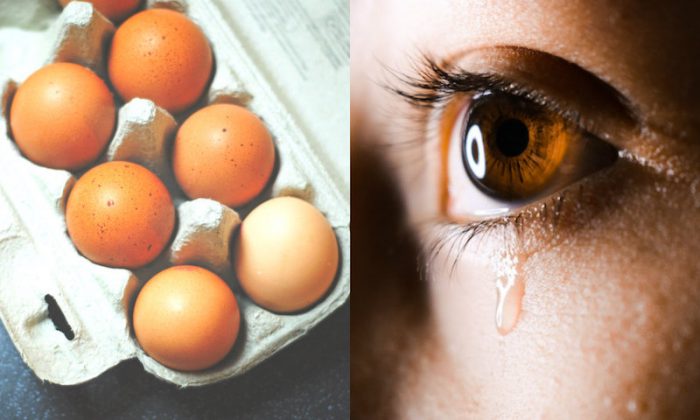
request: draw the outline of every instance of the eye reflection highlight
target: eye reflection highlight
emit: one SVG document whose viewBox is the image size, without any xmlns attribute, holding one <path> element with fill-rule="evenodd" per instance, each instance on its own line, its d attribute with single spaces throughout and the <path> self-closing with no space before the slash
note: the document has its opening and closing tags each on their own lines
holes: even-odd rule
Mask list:
<svg viewBox="0 0 700 420">
<path fill-rule="evenodd" d="M 474 177 L 481 179 L 486 175 L 486 159 L 481 130 L 478 125 L 474 125 L 469 128 L 466 138 L 464 150 L 467 162 L 466 164 L 470 174 Z"/>
</svg>

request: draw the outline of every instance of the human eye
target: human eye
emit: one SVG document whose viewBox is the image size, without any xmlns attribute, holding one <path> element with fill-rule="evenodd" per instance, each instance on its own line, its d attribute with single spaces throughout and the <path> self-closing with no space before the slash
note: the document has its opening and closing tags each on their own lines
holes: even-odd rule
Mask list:
<svg viewBox="0 0 700 420">
<path fill-rule="evenodd" d="M 563 116 L 534 101 L 515 94 L 490 90 L 484 90 L 468 94 L 447 106 L 460 108 L 458 112 L 448 113 L 442 120 L 450 134 L 444 147 L 447 151 L 443 164 L 446 175 L 444 179 L 443 210 L 449 219 L 459 221 L 473 220 L 474 218 L 515 214 L 521 209 L 560 191 L 579 180 L 614 163 L 618 153 L 615 147 L 599 139 Z"/>
<path fill-rule="evenodd" d="M 512 71 L 500 71 L 498 66 L 487 66 L 481 71 L 440 64 L 426 57 L 416 69 L 416 77 L 399 77 L 403 88 L 392 87 L 392 91 L 407 100 L 414 108 L 413 120 L 419 123 L 413 128 L 423 140 L 417 141 L 437 153 L 424 150 L 421 159 L 434 161 L 430 171 L 437 173 L 435 185 L 436 217 L 466 227 L 483 221 L 488 225 L 498 225 L 521 218 L 522 214 L 559 200 L 573 186 L 614 165 L 625 150 L 615 136 L 626 137 L 635 124 L 633 113 L 619 93 L 599 79 L 579 67 L 543 53 L 524 52 L 513 46 L 515 58 L 527 63 Z"/>
</svg>

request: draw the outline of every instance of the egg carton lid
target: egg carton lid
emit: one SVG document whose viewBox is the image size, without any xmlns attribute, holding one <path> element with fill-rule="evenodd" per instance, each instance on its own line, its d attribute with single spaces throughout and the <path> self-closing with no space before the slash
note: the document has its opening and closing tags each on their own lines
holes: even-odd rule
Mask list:
<svg viewBox="0 0 700 420">
<path fill-rule="evenodd" d="M 47 62 L 68 61 L 86 65 L 105 78 L 104 57 L 114 26 L 88 3 L 72 2 L 57 16 L 34 4 L 7 6 L 21 26 L 30 22 L 29 14 L 41 22 L 54 22 L 48 27 L 33 31 L 22 27 L 0 28 L 0 58 L 6 54 L 9 40 L 25 39 L 27 53 L 10 68 L 1 68 L 3 116 L 0 120 L 0 229 L 0 317 L 22 357 L 40 379 L 60 384 L 75 384 L 88 381 L 123 360 L 137 357 L 148 371 L 161 379 L 183 386 L 204 385 L 242 374 L 301 336 L 348 300 L 350 288 L 349 188 L 337 171 L 337 160 L 329 159 L 310 138 L 318 139 L 318 132 L 306 132 L 297 124 L 298 117 L 281 97 L 288 93 L 270 81 L 269 70 L 251 55 L 259 45 L 235 32 L 229 18 L 214 1 L 148 1 L 145 7 L 167 7 L 186 12 L 207 34 L 216 59 L 215 75 L 198 108 L 209 103 L 228 102 L 246 106 L 262 118 L 275 139 L 277 158 L 274 180 L 264 196 L 294 195 L 311 202 L 327 216 L 337 235 L 341 259 L 335 285 L 320 302 L 305 312 L 278 315 L 257 306 L 243 294 L 231 271 L 230 237 L 244 215 L 264 198 L 236 211 L 209 199 L 187 200 L 176 187 L 165 155 L 178 123 L 175 118 L 149 100 L 135 99 L 120 106 L 115 134 L 101 160 L 127 160 L 143 164 L 161 176 L 173 195 L 179 223 L 170 246 L 154 263 L 135 271 L 105 267 L 92 263 L 77 252 L 66 232 L 63 212 L 66 198 L 76 178 L 70 172 L 39 167 L 24 158 L 11 139 L 8 122 L 9 108 L 18 82 Z M 130 307 L 141 284 L 157 272 L 172 264 L 194 263 L 215 270 L 232 286 L 241 310 L 242 327 L 234 350 L 218 365 L 201 372 L 180 372 L 163 366 L 142 352 L 130 329 Z"/>
</svg>

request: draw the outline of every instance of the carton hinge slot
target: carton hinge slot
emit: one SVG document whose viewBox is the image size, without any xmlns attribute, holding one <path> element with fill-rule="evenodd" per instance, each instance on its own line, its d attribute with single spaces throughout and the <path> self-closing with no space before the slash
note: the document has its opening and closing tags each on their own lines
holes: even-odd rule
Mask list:
<svg viewBox="0 0 700 420">
<path fill-rule="evenodd" d="M 58 305 L 54 297 L 49 294 L 46 294 L 44 299 L 48 306 L 48 315 L 57 330 L 63 333 L 67 340 L 72 340 L 75 336 L 75 335 L 71 327 L 67 321 L 61 309 Z"/>
</svg>

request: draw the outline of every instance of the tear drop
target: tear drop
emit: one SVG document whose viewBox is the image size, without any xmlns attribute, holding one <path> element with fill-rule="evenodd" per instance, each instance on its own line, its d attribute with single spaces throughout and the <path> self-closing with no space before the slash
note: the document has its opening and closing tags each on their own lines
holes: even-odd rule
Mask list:
<svg viewBox="0 0 700 420">
<path fill-rule="evenodd" d="M 499 274 L 496 281 L 497 300 L 495 321 L 498 332 L 502 335 L 505 335 L 512 331 L 517 323 L 520 316 L 522 300 L 524 293 L 524 283 L 519 274 L 517 269 L 518 261 L 517 257 L 507 259 L 504 269 Z"/>
<path fill-rule="evenodd" d="M 520 315 L 522 299 L 524 294 L 524 283 L 520 278 L 516 277 L 510 279 L 497 279 L 497 298 L 496 321 L 496 326 L 500 335 L 505 335 L 512 331 L 518 321 Z"/>
</svg>

